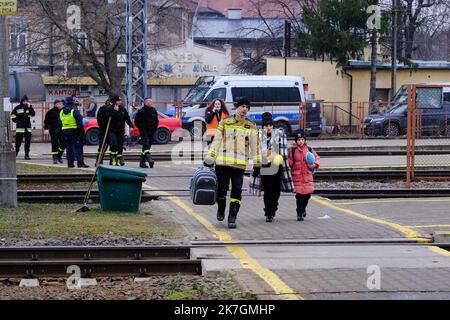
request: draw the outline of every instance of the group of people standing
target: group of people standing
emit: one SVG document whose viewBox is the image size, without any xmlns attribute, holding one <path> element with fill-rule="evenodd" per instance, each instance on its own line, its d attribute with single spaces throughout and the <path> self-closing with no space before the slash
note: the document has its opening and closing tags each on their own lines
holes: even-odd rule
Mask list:
<svg viewBox="0 0 450 320">
<path fill-rule="evenodd" d="M 71 96 L 62 101 L 57 99 L 54 103 L 54 108 L 48 111 L 44 120 L 44 127 L 45 133 L 49 133 L 51 138 L 53 164 L 62 163 L 62 156 L 65 150 L 67 150 L 67 162 L 69 168 L 75 167 L 74 163 L 76 158 L 78 167 L 85 168 L 89 166 L 84 163 L 83 152 L 84 131 L 83 118 L 77 108 L 77 102 L 76 97 Z M 15 145 L 16 155 L 18 155 L 23 139 L 25 139 L 25 160 L 30 160 L 30 150 L 32 130 L 31 118 L 35 116 L 35 111 L 31 105 L 27 96 L 24 96 L 19 103 L 13 110 L 11 114 L 11 119 L 16 125 Z"/>
<path fill-rule="evenodd" d="M 83 150 L 85 134 L 84 129 L 83 117 L 78 109 L 78 103 L 76 97 L 70 96 L 63 101 L 59 100 L 54 101 L 54 108 L 48 111 L 44 120 L 44 128 L 51 138 L 53 163 L 63 163 L 62 156 L 66 149 L 67 165 L 69 169 L 75 167 L 75 159 L 77 162 L 77 167 L 82 168 L 86 168 L 90 167 L 84 162 L 84 154 Z"/>
<path fill-rule="evenodd" d="M 106 101 L 105 105 L 101 106 L 97 113 L 97 121 L 99 128 L 100 141 L 98 150 L 96 163 L 102 164 L 101 154 L 104 154 L 109 146 L 110 152 L 110 165 L 117 166 L 124 166 L 125 162 L 123 156 L 125 132 L 125 124 L 132 128 L 133 124 L 121 98 L 119 96 L 115 96 Z M 153 100 L 147 96 L 144 101 L 144 106 L 137 111 L 134 119 L 136 127 L 139 129 L 142 143 L 142 147 L 140 163 L 140 168 L 148 168 L 147 161 L 152 169 L 154 165 L 154 161 L 151 156 L 150 150 L 152 145 L 152 139 L 159 123 L 158 114 L 156 110 L 153 106 Z M 102 145 L 105 148 L 102 150 Z"/>
<path fill-rule="evenodd" d="M 224 101 L 217 99 L 211 102 L 205 112 L 205 117 L 207 132 L 212 141 L 208 154 L 203 164 L 208 167 L 215 166 L 215 170 L 218 181 L 217 204 L 217 219 L 222 222 L 225 218 L 226 204 L 226 196 L 231 182 L 230 207 L 228 217 L 228 228 L 236 228 L 236 221 L 241 203 L 245 169 L 249 163 L 249 159 L 253 159 L 253 170 L 249 185 L 252 193 L 259 195 L 264 191 L 264 212 L 267 222 L 272 222 L 278 209 L 278 203 L 281 192 L 296 192 L 296 212 L 298 221 L 303 221 L 306 216 L 306 208 L 309 200 L 314 190 L 313 173 L 320 165 L 320 158 L 316 152 L 307 145 L 305 133 L 300 130 L 294 134 L 294 143 L 289 149 L 286 134 L 282 129 L 275 129 L 272 114 L 267 112 L 262 115 L 262 130 L 258 130 L 257 126 L 246 117 L 251 107 L 248 98 L 240 98 L 235 105 L 236 111 L 232 117 L 226 108 Z"/>
<path fill-rule="evenodd" d="M 54 100 L 54 107 L 46 113 L 44 121 L 44 134 L 50 134 L 52 148 L 51 152 L 54 164 L 63 163 L 62 156 L 66 149 L 67 157 L 67 166 L 71 168 L 75 167 L 75 159 L 78 167 L 85 168 L 89 167 L 84 161 L 83 147 L 85 136 L 84 125 L 86 120 L 78 110 L 78 101 L 75 94 L 63 100 Z M 100 142 L 97 155 L 96 164 L 101 164 L 100 155 L 110 148 L 110 165 L 119 166 L 125 165 L 123 156 L 125 133 L 125 124 L 132 128 L 133 124 L 121 98 L 117 96 L 113 96 L 102 106 L 97 110 L 97 105 L 95 99 L 91 98 L 91 103 L 88 109 L 88 116 L 97 118 Z M 135 115 L 135 125 L 140 131 L 142 146 L 140 168 L 148 168 L 147 161 L 152 169 L 155 163 L 150 153 L 153 137 L 159 124 L 158 113 L 153 106 L 152 98 L 146 98 L 143 107 L 138 110 Z M 28 97 L 24 96 L 21 100 L 19 105 L 15 107 L 11 114 L 11 119 L 16 125 L 15 148 L 17 157 L 23 140 L 25 139 L 25 160 L 30 160 L 30 149 L 32 129 L 31 118 L 35 116 L 35 111 L 29 103 Z M 104 150 L 100 149 L 104 146 Z"/>
</svg>

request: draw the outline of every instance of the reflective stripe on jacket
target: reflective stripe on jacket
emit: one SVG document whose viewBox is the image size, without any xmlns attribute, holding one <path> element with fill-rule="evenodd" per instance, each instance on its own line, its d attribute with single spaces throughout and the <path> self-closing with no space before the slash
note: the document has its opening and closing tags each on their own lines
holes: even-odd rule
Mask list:
<svg viewBox="0 0 450 320">
<path fill-rule="evenodd" d="M 32 106 L 31 105 L 27 105 L 19 104 L 13 110 L 11 114 L 11 119 L 15 124 L 16 122 L 16 133 L 32 132 L 31 118 L 35 116 L 35 112 Z"/>
<path fill-rule="evenodd" d="M 248 159 L 252 159 L 254 167 L 261 167 L 261 157 L 259 143 L 258 131 L 256 125 L 248 119 L 235 115 L 220 121 L 214 140 L 209 151 L 209 156 L 215 159 L 216 165 L 220 165 L 234 167 L 241 169 L 245 169 L 249 163 Z"/>
</svg>

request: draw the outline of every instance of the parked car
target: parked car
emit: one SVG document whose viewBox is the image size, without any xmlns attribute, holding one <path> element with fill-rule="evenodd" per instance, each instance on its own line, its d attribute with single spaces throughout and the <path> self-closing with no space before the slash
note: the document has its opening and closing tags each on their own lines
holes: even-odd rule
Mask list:
<svg viewBox="0 0 450 320">
<path fill-rule="evenodd" d="M 400 136 L 407 133 L 407 95 L 406 86 L 402 86 L 396 96 L 394 105 L 386 112 L 381 114 L 369 115 L 363 119 L 364 134 L 368 135 Z M 425 108 L 421 109 L 421 133 L 424 134 L 450 135 L 450 87 L 443 87 L 441 100 L 436 102 L 431 101 L 430 108 Z"/>
<path fill-rule="evenodd" d="M 172 135 L 176 135 L 181 133 L 181 119 L 167 117 L 167 116 L 159 112 L 158 113 L 159 119 L 159 123 L 158 128 L 154 135 L 153 139 L 156 144 L 166 144 L 172 139 Z M 89 118 L 87 123 L 84 127 L 86 138 L 85 137 L 86 144 L 93 145 L 99 145 L 99 127 L 96 118 Z M 133 122 L 133 128 L 131 128 L 130 133 L 132 141 L 137 141 L 140 135 L 138 128 L 134 126 Z"/>
</svg>

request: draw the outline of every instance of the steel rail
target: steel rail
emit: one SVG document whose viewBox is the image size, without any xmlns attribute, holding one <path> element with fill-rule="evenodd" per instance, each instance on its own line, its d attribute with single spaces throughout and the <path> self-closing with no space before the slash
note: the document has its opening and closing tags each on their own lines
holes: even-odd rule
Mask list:
<svg viewBox="0 0 450 320">
<path fill-rule="evenodd" d="M 197 247 L 219 247 L 232 245 L 243 246 L 241 245 L 250 246 L 268 245 L 279 246 L 303 245 L 307 246 L 311 245 L 322 246 L 328 246 L 363 245 L 384 245 L 388 246 L 395 245 L 435 246 L 439 247 L 450 251 L 450 243 L 435 243 L 431 237 L 429 238 L 425 237 L 420 239 L 406 238 L 359 238 L 337 239 L 304 239 L 258 240 L 237 240 L 225 243 L 220 241 L 210 240 L 199 240 L 191 241 L 190 245 L 194 248 Z"/>
<path fill-rule="evenodd" d="M 329 170 L 326 169 L 317 171 L 313 178 L 320 180 L 343 178 L 350 179 L 360 179 L 365 178 L 376 179 L 405 178 L 406 170 L 402 170 L 398 169 L 394 170 L 336 170 Z M 92 174 L 43 174 L 18 174 L 18 183 L 49 182 L 81 182 L 90 181 Z M 415 176 L 420 177 L 425 177 L 428 179 L 435 177 L 438 179 L 450 178 L 450 170 L 446 169 L 420 169 L 415 171 Z M 192 177 L 192 174 L 153 174 L 150 171 L 149 178 L 188 178 Z M 244 174 L 250 175 L 251 171 L 247 170 Z"/>
<path fill-rule="evenodd" d="M 350 189 L 318 189 L 314 190 L 314 195 L 332 199 L 365 199 L 388 198 L 414 198 L 437 197 L 450 197 L 450 189 Z M 85 190 L 18 190 L 18 200 L 22 202 L 77 202 L 83 199 Z M 175 197 L 190 197 L 190 193 L 189 189 L 183 188 L 177 188 L 175 189 L 162 189 L 156 190 L 144 189 L 141 198 L 142 202 L 157 200 L 160 198 Z M 98 190 L 93 190 L 91 199 L 98 202 L 99 194 Z M 281 197 L 292 197 L 292 194 L 282 193 Z M 249 191 L 244 188 L 244 192 Z"/>
<path fill-rule="evenodd" d="M 332 157 L 365 156 L 406 156 L 406 148 L 393 148 L 391 149 L 385 148 L 351 149 L 341 148 L 314 148 L 317 153 L 322 157 Z M 152 158 L 156 161 L 185 160 L 190 160 L 203 159 L 207 154 L 206 152 L 198 151 L 189 151 L 184 153 L 158 152 L 152 152 Z M 420 155 L 445 155 L 450 154 L 450 148 L 443 149 L 442 147 L 438 147 L 434 148 L 420 148 L 415 151 L 415 154 Z M 125 160 L 132 161 L 136 161 L 140 160 L 140 152 L 125 152 L 123 155 Z M 88 152 L 83 155 L 88 158 L 95 158 L 97 153 Z M 109 154 L 105 155 L 105 160 L 109 159 Z"/>
<path fill-rule="evenodd" d="M 177 273 L 200 275 L 202 270 L 200 259 L 190 260 L 190 253 L 191 247 L 187 246 L 123 246 L 113 247 L 101 246 L 75 247 L 65 246 L 32 247 L 0 247 L 0 277 L 14 278 L 39 277 L 69 277 L 68 270 L 69 266 L 76 266 L 80 268 L 80 276 L 85 277 L 139 276 L 177 274 Z"/>
<path fill-rule="evenodd" d="M 51 277 L 70 277 L 67 271 L 70 266 L 75 266 L 80 267 L 81 277 L 99 277 L 134 276 L 143 277 L 151 275 L 184 274 L 201 275 L 202 268 L 201 265 L 201 260 L 187 260 L 183 259 L 175 260 L 129 260 L 122 259 L 118 260 L 56 260 L 40 261 L 4 260 L 0 261 L 0 277 L 7 278 Z"/>
<path fill-rule="evenodd" d="M 115 247 L 105 246 L 49 246 L 41 247 L 37 246 L 19 247 L 0 247 L 0 261 L 6 260 L 25 261 L 34 261 L 54 259 L 65 260 L 105 260 L 112 259 L 112 260 L 125 259 L 145 260 L 152 259 L 190 259 L 190 246 L 168 246 L 119 246 Z"/>
</svg>

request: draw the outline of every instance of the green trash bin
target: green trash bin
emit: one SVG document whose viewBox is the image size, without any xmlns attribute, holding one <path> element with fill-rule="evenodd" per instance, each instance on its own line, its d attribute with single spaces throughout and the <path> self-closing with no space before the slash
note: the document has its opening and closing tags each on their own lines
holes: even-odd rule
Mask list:
<svg viewBox="0 0 450 320">
<path fill-rule="evenodd" d="M 103 165 L 99 165 L 97 177 L 100 199 L 101 209 L 104 211 L 114 211 L 137 212 L 140 206 L 142 191 L 142 183 L 146 181 L 147 173 L 139 170 L 127 167 L 122 167 Z"/>
</svg>

